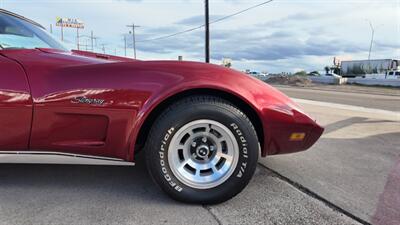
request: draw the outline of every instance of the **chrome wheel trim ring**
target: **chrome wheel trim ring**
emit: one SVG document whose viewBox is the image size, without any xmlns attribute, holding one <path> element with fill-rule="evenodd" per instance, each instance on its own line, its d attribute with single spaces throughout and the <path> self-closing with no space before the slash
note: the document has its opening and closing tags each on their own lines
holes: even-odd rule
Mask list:
<svg viewBox="0 0 400 225">
<path fill-rule="evenodd" d="M 169 145 L 168 152 L 168 160 L 171 171 L 179 181 L 188 186 L 197 189 L 209 189 L 218 186 L 227 180 L 232 174 L 237 166 L 239 158 L 239 145 L 234 135 L 230 129 L 217 121 L 206 119 L 192 121 L 180 128 L 173 136 Z"/>
</svg>

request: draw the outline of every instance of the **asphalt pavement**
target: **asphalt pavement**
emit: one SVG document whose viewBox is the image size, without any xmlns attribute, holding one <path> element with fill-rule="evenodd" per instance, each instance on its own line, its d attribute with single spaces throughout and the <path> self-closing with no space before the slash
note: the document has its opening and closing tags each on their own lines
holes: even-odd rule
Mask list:
<svg viewBox="0 0 400 225">
<path fill-rule="evenodd" d="M 313 91 L 302 88 L 288 87 L 278 87 L 291 97 L 299 97 L 303 99 L 294 99 L 305 108 L 306 112 L 313 116 L 326 129 L 321 139 L 309 151 L 288 155 L 268 157 L 260 160 L 261 163 L 285 177 L 292 182 L 298 183 L 318 196 L 366 223 L 381 224 L 391 224 L 396 225 L 400 224 L 400 100 L 400 96 L 393 96 L 362 94 L 357 94 L 319 90 L 314 90 L 315 94 L 310 97 L 309 93 Z M 333 103 L 317 101 L 316 100 L 328 99 Z M 348 103 L 343 105 L 338 103 Z M 384 107 L 380 107 L 383 103 Z"/>
<path fill-rule="evenodd" d="M 376 91 L 376 88 L 372 89 L 370 93 L 367 93 L 368 88 L 364 88 L 359 91 L 353 92 L 351 90 L 338 91 L 334 89 L 335 87 L 334 85 L 330 85 L 325 88 L 323 86 L 313 87 L 297 87 L 281 86 L 277 86 L 277 88 L 292 98 L 297 98 L 324 102 L 344 104 L 346 105 L 357 106 L 368 108 L 374 108 L 383 110 L 387 110 L 400 112 L 400 89 L 389 89 L 387 90 L 383 88 L 380 92 Z M 380 94 L 369 94 L 376 92 Z M 356 90 L 361 88 L 354 87 Z M 383 93 L 388 93 L 386 95 Z"/>
<path fill-rule="evenodd" d="M 229 202 L 213 206 L 191 205 L 184 204 L 171 200 L 154 185 L 148 175 L 142 162 L 134 167 L 106 166 L 62 165 L 36 165 L 18 164 L 0 165 L 0 224 L 8 225 L 13 224 L 166 224 L 357 224 L 353 220 L 293 187 L 273 174 L 263 167 L 259 167 L 253 180 L 244 192 Z"/>
<path fill-rule="evenodd" d="M 350 103 L 341 93 L 320 90 L 310 97 L 309 93 L 295 88 L 285 87 L 288 95 L 295 98 L 304 109 L 326 127 L 326 131 L 318 143 L 308 151 L 294 154 L 268 157 L 260 160 L 255 176 L 245 190 L 232 200 L 218 205 L 188 205 L 171 200 L 153 184 L 147 173 L 142 155 L 138 158 L 136 166 L 27 164 L 17 160 L 18 164 L 0 164 L 0 224 L 154 224 L 325 224 L 381 224 L 396 225 L 400 224 L 400 176 L 400 116 L 395 104 L 400 102 L 399 98 L 379 95 L 371 96 L 386 102 L 377 104 L 365 100 L 372 98 L 360 94 L 354 95 Z M 8 157 L 6 161 L 12 162 Z M 0 157 L 0 162 L 5 160 Z"/>
</svg>

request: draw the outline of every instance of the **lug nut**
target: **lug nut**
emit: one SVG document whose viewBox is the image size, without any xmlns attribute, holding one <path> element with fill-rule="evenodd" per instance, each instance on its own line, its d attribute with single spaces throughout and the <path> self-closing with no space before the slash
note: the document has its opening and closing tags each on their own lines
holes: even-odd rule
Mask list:
<svg viewBox="0 0 400 225">
<path fill-rule="evenodd" d="M 209 147 L 210 151 L 214 151 L 215 149 L 215 147 L 213 146 L 211 146 Z"/>
<path fill-rule="evenodd" d="M 197 143 L 195 142 L 193 142 L 192 145 L 192 147 L 196 147 Z"/>
<path fill-rule="evenodd" d="M 205 137 L 203 137 L 202 140 L 205 144 L 207 142 L 207 138 Z"/>
</svg>

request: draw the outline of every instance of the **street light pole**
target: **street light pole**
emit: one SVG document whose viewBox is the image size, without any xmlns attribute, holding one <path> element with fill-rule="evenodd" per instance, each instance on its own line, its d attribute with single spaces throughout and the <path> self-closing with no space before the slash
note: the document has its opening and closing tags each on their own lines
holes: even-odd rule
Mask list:
<svg viewBox="0 0 400 225">
<path fill-rule="evenodd" d="M 205 62 L 208 63 L 210 62 L 210 38 L 209 21 L 209 0 L 205 0 Z"/>
<path fill-rule="evenodd" d="M 371 34 L 371 39 L 369 51 L 368 60 L 370 60 L 371 52 L 373 43 L 375 30 L 373 26 L 371 21 L 369 21 L 369 24 L 371 28 L 372 33 Z"/>
<path fill-rule="evenodd" d="M 135 60 L 136 58 L 136 41 L 135 32 L 135 28 L 137 28 L 141 26 L 137 26 L 133 23 L 132 25 L 128 25 L 126 26 L 132 28 L 132 33 L 133 43 L 134 55 Z"/>
</svg>

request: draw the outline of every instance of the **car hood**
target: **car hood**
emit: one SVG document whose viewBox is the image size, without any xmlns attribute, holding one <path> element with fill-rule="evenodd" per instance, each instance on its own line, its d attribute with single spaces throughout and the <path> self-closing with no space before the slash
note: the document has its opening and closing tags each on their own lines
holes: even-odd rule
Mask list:
<svg viewBox="0 0 400 225">
<path fill-rule="evenodd" d="M 64 73 L 68 74 L 80 72 L 93 73 L 97 74 L 102 73 L 109 73 L 110 75 L 121 74 L 132 74 L 137 72 L 141 76 L 152 74 L 156 74 L 156 76 L 168 78 L 175 77 L 183 82 L 190 82 L 195 86 L 200 83 L 213 84 L 222 87 L 227 91 L 232 90 L 242 90 L 264 101 L 277 102 L 281 102 L 296 107 L 297 105 L 291 101 L 288 97 L 266 83 L 239 71 L 212 64 L 208 64 L 199 62 L 167 60 L 145 61 L 122 57 L 90 52 L 73 50 L 71 51 L 64 51 L 53 49 L 39 48 L 37 49 L 18 49 L 3 50 L 1 54 L 17 61 L 30 73 L 34 73 L 39 71 L 42 73 Z"/>
</svg>

